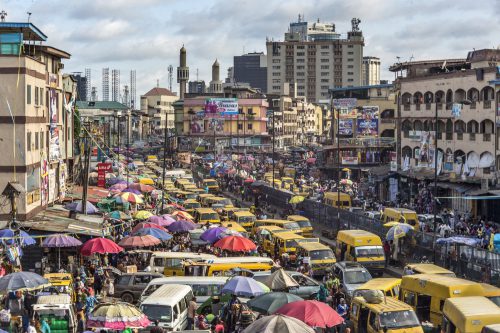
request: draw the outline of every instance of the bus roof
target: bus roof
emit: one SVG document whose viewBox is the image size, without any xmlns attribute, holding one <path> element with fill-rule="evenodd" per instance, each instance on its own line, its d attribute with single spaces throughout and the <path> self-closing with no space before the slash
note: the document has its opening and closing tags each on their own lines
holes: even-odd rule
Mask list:
<svg viewBox="0 0 500 333">
<path fill-rule="evenodd" d="M 366 289 L 375 290 L 386 290 L 394 286 L 394 285 L 398 285 L 401 283 L 401 279 L 395 278 L 376 278 L 368 281 L 362 285 L 357 288 L 362 290 Z"/>
<path fill-rule="evenodd" d="M 447 274 L 451 276 L 451 274 L 455 275 L 455 273 L 440 266 L 434 264 L 428 263 L 411 263 L 413 264 L 408 264 L 407 266 L 417 273 L 430 274 Z"/>
<path fill-rule="evenodd" d="M 411 306 L 403 302 L 398 300 L 391 297 L 385 297 L 384 301 L 380 303 L 370 303 L 365 300 L 363 296 L 359 296 L 354 298 L 360 302 L 369 309 L 373 310 L 378 313 L 384 312 L 405 311 L 413 311 Z"/>
<path fill-rule="evenodd" d="M 474 296 L 470 297 L 459 297 L 446 299 L 443 309 L 443 313 L 450 319 L 460 332 L 480 332 L 483 326 L 491 324 L 500 324 L 500 307 L 485 297 L 479 296 Z"/>
<path fill-rule="evenodd" d="M 298 245 L 301 249 L 302 248 L 307 251 L 322 250 L 331 250 L 331 248 L 325 245 L 318 242 L 300 242 L 299 240 Z"/>
<path fill-rule="evenodd" d="M 280 239 L 284 240 L 303 239 L 304 237 L 296 233 L 288 231 L 284 232 L 273 233 L 273 236 Z"/>
<path fill-rule="evenodd" d="M 475 282 L 459 278 L 435 274 L 416 274 L 414 275 L 407 275 L 402 277 L 402 281 L 401 283 L 402 289 L 412 290 L 421 293 L 428 292 L 429 288 L 433 288 L 433 294 L 439 298 L 444 299 L 452 297 L 475 296 L 480 296 L 484 294 L 484 290 L 480 284 Z"/>
<path fill-rule="evenodd" d="M 246 211 L 238 210 L 234 212 L 233 215 L 238 217 L 251 216 L 255 217 L 255 215 L 248 211 Z"/>
<path fill-rule="evenodd" d="M 363 230 L 342 230 L 338 232 L 337 239 L 343 241 L 347 241 L 356 246 L 367 246 L 374 245 L 372 246 L 383 245 L 379 236 L 370 232 Z"/>
<path fill-rule="evenodd" d="M 413 210 L 405 208 L 396 208 L 386 207 L 388 208 L 384 208 L 384 212 L 387 211 L 395 212 L 400 213 L 412 213 L 416 214 L 417 213 Z"/>
<path fill-rule="evenodd" d="M 195 211 L 201 214 L 212 213 L 216 213 L 213 209 L 209 208 L 196 208 Z"/>
<path fill-rule="evenodd" d="M 289 220 L 294 221 L 308 221 L 310 220 L 306 217 L 299 215 L 290 215 L 286 218 Z"/>
<path fill-rule="evenodd" d="M 192 289 L 189 286 L 180 284 L 165 284 L 156 290 L 141 303 L 144 304 L 160 304 L 164 305 L 173 306 L 187 294 Z"/>
<path fill-rule="evenodd" d="M 201 259 L 199 260 L 205 259 L 216 258 L 216 256 L 214 255 L 204 253 L 184 252 L 169 252 L 155 251 L 157 252 L 153 252 L 152 256 L 167 258 L 172 258 Z"/>
</svg>

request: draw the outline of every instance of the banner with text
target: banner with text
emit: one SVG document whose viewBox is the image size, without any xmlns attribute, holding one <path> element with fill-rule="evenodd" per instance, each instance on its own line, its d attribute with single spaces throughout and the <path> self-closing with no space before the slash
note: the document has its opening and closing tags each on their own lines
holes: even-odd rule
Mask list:
<svg viewBox="0 0 500 333">
<path fill-rule="evenodd" d="M 223 116 L 238 115 L 238 100 L 235 98 L 210 98 L 206 100 L 205 107 L 205 115 L 207 116 L 214 115 L 219 116 Z"/>
<path fill-rule="evenodd" d="M 379 106 L 363 106 L 358 109 L 357 116 L 357 134 L 363 136 L 377 136 L 378 134 L 379 110 Z"/>
</svg>

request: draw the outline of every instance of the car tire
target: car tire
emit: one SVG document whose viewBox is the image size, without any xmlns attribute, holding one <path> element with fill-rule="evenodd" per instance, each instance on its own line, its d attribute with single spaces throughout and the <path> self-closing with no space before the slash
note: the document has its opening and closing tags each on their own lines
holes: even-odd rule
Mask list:
<svg viewBox="0 0 500 333">
<path fill-rule="evenodd" d="M 134 296 L 130 293 L 126 292 L 128 293 L 124 293 L 121 295 L 121 299 L 124 303 L 125 302 L 132 304 L 134 303 Z"/>
</svg>

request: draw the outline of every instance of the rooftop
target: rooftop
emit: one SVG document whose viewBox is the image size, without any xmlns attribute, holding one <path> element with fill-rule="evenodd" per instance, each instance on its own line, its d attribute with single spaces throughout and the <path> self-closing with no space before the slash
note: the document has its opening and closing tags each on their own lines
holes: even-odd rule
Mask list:
<svg viewBox="0 0 500 333">
<path fill-rule="evenodd" d="M 130 108 L 125 105 L 121 103 L 113 101 L 78 101 L 77 100 L 76 105 L 79 109 L 89 109 L 110 110 L 127 110 Z"/>
<path fill-rule="evenodd" d="M 393 84 L 381 84 L 377 85 L 373 85 L 357 86 L 352 87 L 332 88 L 328 90 L 331 92 L 347 91 L 358 90 L 365 90 L 383 88 L 389 88 L 393 87 Z"/>
<path fill-rule="evenodd" d="M 176 94 L 165 88 L 157 87 L 156 87 L 152 89 L 142 96 L 177 96 Z"/>
<path fill-rule="evenodd" d="M 6 22 L 0 22 L 0 32 L 7 32 L 11 33 L 20 32 L 23 34 L 23 40 L 30 41 L 46 41 L 47 37 L 44 33 L 31 23 Z"/>
</svg>

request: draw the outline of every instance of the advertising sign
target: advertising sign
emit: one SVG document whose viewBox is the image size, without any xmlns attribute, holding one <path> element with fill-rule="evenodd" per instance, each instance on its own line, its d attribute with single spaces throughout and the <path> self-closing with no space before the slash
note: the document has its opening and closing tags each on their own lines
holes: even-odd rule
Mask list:
<svg viewBox="0 0 500 333">
<path fill-rule="evenodd" d="M 358 157 L 350 156 L 343 156 L 341 159 L 343 165 L 357 165 L 358 163 Z"/>
<path fill-rule="evenodd" d="M 177 159 L 180 163 L 188 165 L 191 164 L 191 154 L 192 153 L 188 152 L 177 153 Z"/>
<path fill-rule="evenodd" d="M 224 131 L 224 119 L 222 119 L 212 118 L 214 119 L 210 119 L 208 123 L 209 128 L 209 132 L 210 131 L 220 132 L 220 133 Z"/>
<path fill-rule="evenodd" d="M 238 100 L 234 98 L 210 98 L 206 100 L 205 107 L 205 114 L 212 115 L 238 115 Z"/>
<path fill-rule="evenodd" d="M 378 136 L 379 106 L 364 106 L 359 108 L 357 114 L 357 134 L 363 136 Z"/>
<path fill-rule="evenodd" d="M 67 168 L 66 163 L 62 162 L 61 161 L 59 168 L 59 199 L 60 201 L 64 200 L 66 192 L 66 186 Z"/>
<path fill-rule="evenodd" d="M 339 109 L 343 108 L 350 109 L 355 108 L 357 103 L 357 99 L 355 98 L 344 98 L 340 99 L 335 99 L 333 100 L 333 104 L 335 109 Z"/>
<path fill-rule="evenodd" d="M 60 150 L 59 133 L 59 129 L 57 126 L 58 117 L 57 110 L 57 95 L 55 89 L 49 89 L 49 104 L 50 126 L 49 153 L 49 160 L 51 161 L 56 160 L 60 158 Z"/>
<path fill-rule="evenodd" d="M 420 149 L 416 152 L 415 156 L 420 167 L 434 167 L 434 162 L 435 136 L 434 132 L 425 131 L 421 131 L 420 142 Z"/>
<path fill-rule="evenodd" d="M 56 190 L 57 186 L 56 177 L 56 170 L 54 169 L 49 169 L 48 174 L 48 181 L 49 185 L 48 194 L 48 202 L 50 203 L 54 201 L 55 199 Z"/>
<path fill-rule="evenodd" d="M 190 132 L 195 134 L 200 133 L 204 133 L 205 131 L 205 127 L 203 117 L 196 116 L 191 119 L 190 128 Z"/>
<path fill-rule="evenodd" d="M 41 179 L 41 196 L 42 206 L 48 205 L 48 162 L 46 158 L 45 154 L 41 153 L 41 169 L 40 173 Z"/>
<path fill-rule="evenodd" d="M 106 183 L 106 173 L 112 171 L 112 164 L 110 163 L 102 163 L 102 162 L 97 164 L 98 178 L 98 186 L 101 187 L 105 187 Z"/>
<path fill-rule="evenodd" d="M 353 119 L 339 119 L 339 135 L 342 136 L 346 137 L 347 136 L 352 137 L 353 133 Z"/>
</svg>

